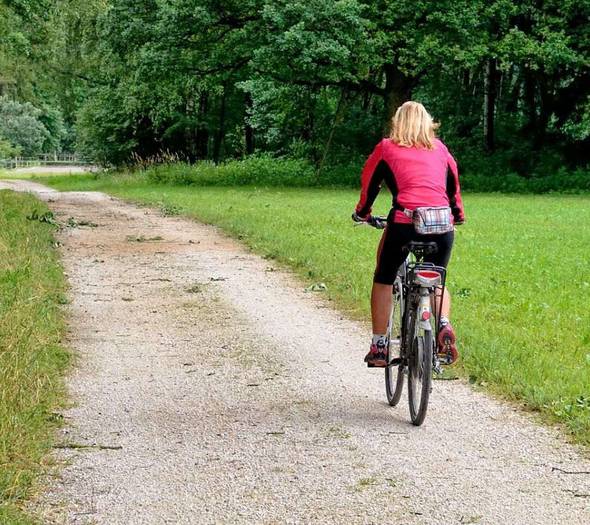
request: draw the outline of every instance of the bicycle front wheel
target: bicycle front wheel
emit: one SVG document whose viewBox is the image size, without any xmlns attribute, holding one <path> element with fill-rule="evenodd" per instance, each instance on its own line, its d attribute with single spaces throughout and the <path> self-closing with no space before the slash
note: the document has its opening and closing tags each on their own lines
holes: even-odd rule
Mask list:
<svg viewBox="0 0 590 525">
<path fill-rule="evenodd" d="M 402 324 L 403 304 L 403 290 L 401 280 L 398 276 L 394 287 L 392 311 L 390 317 L 388 329 L 389 350 L 388 357 L 390 363 L 395 358 L 401 355 Z M 395 406 L 399 403 L 403 389 L 403 385 L 405 372 L 405 366 L 403 362 L 398 365 L 390 365 L 385 368 L 385 378 L 386 394 L 388 402 L 391 406 Z"/>
<path fill-rule="evenodd" d="M 432 372 L 434 345 L 434 341 L 432 331 L 428 330 L 420 330 L 414 337 L 410 349 L 408 363 L 408 395 L 411 420 L 414 425 L 419 426 L 423 423 L 426 415 L 432 382 Z"/>
</svg>

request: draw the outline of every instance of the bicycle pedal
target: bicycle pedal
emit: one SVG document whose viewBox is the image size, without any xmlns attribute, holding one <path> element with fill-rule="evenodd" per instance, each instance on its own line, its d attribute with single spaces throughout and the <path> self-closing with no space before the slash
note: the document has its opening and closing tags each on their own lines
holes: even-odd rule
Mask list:
<svg viewBox="0 0 590 525">
<path fill-rule="evenodd" d="M 376 365 L 372 363 L 367 363 L 367 367 L 370 368 L 387 368 L 388 365 Z"/>
<path fill-rule="evenodd" d="M 447 365 L 452 363 L 452 355 L 449 353 L 437 353 L 437 357 L 439 361 L 439 364 L 443 365 Z"/>
</svg>

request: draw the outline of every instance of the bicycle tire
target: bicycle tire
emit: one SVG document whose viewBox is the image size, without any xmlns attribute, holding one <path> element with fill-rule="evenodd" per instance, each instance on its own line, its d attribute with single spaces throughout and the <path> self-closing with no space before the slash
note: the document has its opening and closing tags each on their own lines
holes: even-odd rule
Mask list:
<svg viewBox="0 0 590 525">
<path fill-rule="evenodd" d="M 388 355 L 390 360 L 392 359 L 392 342 L 397 341 L 398 347 L 401 345 L 403 308 L 403 301 L 401 280 L 399 278 L 396 283 L 397 285 L 397 290 L 393 295 L 393 301 L 388 328 L 389 351 Z M 405 370 L 405 366 L 403 363 L 399 365 L 390 365 L 385 368 L 385 378 L 386 396 L 390 406 L 395 407 L 399 402 L 403 391 L 403 387 Z"/>
<path fill-rule="evenodd" d="M 422 425 L 426 416 L 432 383 L 432 374 L 434 343 L 433 333 L 429 330 L 423 330 L 414 334 L 408 358 L 408 397 L 411 421 L 416 426 Z"/>
</svg>

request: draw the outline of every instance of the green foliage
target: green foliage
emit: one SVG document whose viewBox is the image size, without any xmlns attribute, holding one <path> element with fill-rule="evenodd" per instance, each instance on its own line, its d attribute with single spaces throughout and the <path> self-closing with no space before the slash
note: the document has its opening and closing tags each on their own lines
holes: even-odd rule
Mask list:
<svg viewBox="0 0 590 525">
<path fill-rule="evenodd" d="M 23 151 L 18 147 L 13 146 L 9 141 L 0 138 L 0 159 L 4 159 L 19 156 Z"/>
<path fill-rule="evenodd" d="M 340 0 L 336 1 L 324 0 L 283 0 L 265 3 L 262 14 L 262 22 L 266 38 L 254 53 L 254 63 L 264 77 L 277 78 L 287 84 L 296 78 L 297 82 L 336 83 L 343 80 L 355 80 L 359 74 L 358 67 L 363 68 L 367 59 L 366 55 L 371 51 L 366 38 L 366 28 L 368 21 L 362 17 L 360 4 L 355 0 Z"/>
<path fill-rule="evenodd" d="M 481 0 L 395 2 L 355 0 L 246 0 L 239 2 L 232 0 L 46 0 L 2 3 L 0 21 L 0 93 L 20 102 L 30 102 L 44 112 L 40 119 L 51 135 L 43 149 L 71 147 L 75 137 L 84 154 L 104 164 L 122 165 L 168 153 L 188 162 L 208 160 L 216 162 L 260 152 L 306 159 L 322 171 L 327 164 L 358 162 L 386 132 L 390 115 L 407 98 L 422 100 L 442 124 L 441 133 L 468 173 L 481 173 L 481 165 L 494 165 L 500 174 L 513 173 L 526 177 L 564 167 L 573 171 L 590 163 L 590 76 L 590 31 L 588 2 Z"/>
<path fill-rule="evenodd" d="M 37 109 L 29 103 L 21 103 L 11 100 L 6 97 L 0 97 L 0 137 L 10 144 L 14 150 L 19 150 L 24 156 L 33 156 L 39 154 L 44 150 L 44 146 L 50 139 L 50 133 L 41 121 L 41 111 Z"/>
<path fill-rule="evenodd" d="M 168 151 L 188 160 L 215 160 L 261 151 L 307 158 L 317 167 L 320 162 L 349 161 L 367 153 L 383 132 L 387 118 L 399 103 L 410 97 L 423 99 L 443 124 L 443 133 L 458 157 L 481 158 L 483 149 L 500 171 L 528 176 L 535 171 L 553 169 L 538 152 L 550 149 L 558 164 L 574 167 L 587 163 L 587 100 L 588 29 L 576 21 L 589 14 L 586 4 L 570 3 L 491 2 L 364 2 L 357 0 L 296 2 L 253 0 L 241 3 L 192 0 L 165 2 L 117 0 L 97 17 L 97 31 L 90 37 L 94 50 L 91 72 L 98 81 L 84 105 L 80 127 L 85 150 L 103 162 L 122 163 Z M 493 112 L 491 123 L 482 118 L 482 106 Z"/>
<path fill-rule="evenodd" d="M 59 304 L 63 302 L 65 283 L 52 238 L 55 226 L 49 220 L 41 221 L 41 217 L 48 217 L 47 207 L 32 196 L 0 190 L 0 382 L 2 389 L 0 402 L 0 522 L 5 523 L 29 523 L 18 509 L 19 504 L 30 495 L 31 486 L 36 476 L 40 472 L 43 459 L 50 449 L 52 434 L 59 420 L 54 412 L 64 395 L 60 378 L 69 358 L 60 344 L 64 329 Z M 26 220 L 35 214 L 40 220 Z"/>
<path fill-rule="evenodd" d="M 241 136 L 236 140 L 236 128 L 244 123 L 244 94 L 235 87 L 250 56 L 258 34 L 252 22 L 260 6 L 255 1 L 218 3 L 186 1 L 157 3 L 147 0 L 136 2 L 115 0 L 111 7 L 97 17 L 93 74 L 99 81 L 90 89 L 90 98 L 82 109 L 82 142 L 85 150 L 104 162 L 122 164 L 138 157 L 145 158 L 169 151 L 189 160 L 211 158 L 216 161 L 223 157 L 229 144 L 233 147 L 232 154 L 247 150 Z"/>
<path fill-rule="evenodd" d="M 64 146 L 73 146 L 67 142 L 72 139 L 68 135 L 70 131 L 64 121 L 63 115 L 59 109 L 51 106 L 45 105 L 41 110 L 38 118 L 47 131 L 47 135 L 46 139 L 43 143 L 42 148 L 42 152 L 61 152 Z"/>
<path fill-rule="evenodd" d="M 260 185 L 265 186 L 309 186 L 315 184 L 315 177 L 313 169 L 306 160 L 278 159 L 267 156 L 253 156 L 241 161 L 228 161 L 217 166 L 210 162 L 205 161 L 190 165 L 182 163 L 155 165 L 146 169 L 145 176 L 152 182 L 177 185 L 216 186 Z"/>
<path fill-rule="evenodd" d="M 64 19 L 63 0 L 52 1 L 48 0 L 36 1 L 22 0 L 17 2 L 3 2 L 0 6 L 0 93 L 1 105 L 11 104 L 23 106 L 18 111 L 18 122 L 4 123 L 0 120 L 0 137 L 10 142 L 21 151 L 9 153 L 34 156 L 42 152 L 58 152 L 72 147 L 73 120 L 64 118 L 65 110 L 60 100 L 73 91 L 61 82 L 64 76 L 58 73 L 64 62 L 59 50 L 65 36 L 60 31 L 60 21 Z M 14 119 L 15 108 L 10 111 Z M 3 131 L 7 125 L 10 129 Z"/>
<path fill-rule="evenodd" d="M 81 152 L 100 163 L 105 164 L 111 163 L 123 164 L 130 159 L 138 144 L 138 128 L 131 120 L 127 112 L 124 101 L 118 92 L 96 92 L 91 100 L 79 112 L 79 123 L 78 146 Z"/>
<path fill-rule="evenodd" d="M 564 123 L 562 130 L 565 135 L 576 141 L 587 141 L 590 137 L 590 95 L 586 100 L 578 103 L 576 110 L 572 115 L 570 115 Z"/>
<path fill-rule="evenodd" d="M 23 154 L 36 154 L 40 151 L 45 152 L 73 151 L 75 144 L 75 127 L 76 113 L 87 91 L 86 81 L 93 82 L 85 75 L 91 63 L 87 58 L 86 52 L 96 13 L 107 8 L 108 0 L 20 0 L 0 3 L 0 95 L 16 102 L 31 104 L 40 112 L 37 116 L 47 131 L 43 145 Z"/>
<path fill-rule="evenodd" d="M 196 186 L 235 186 L 254 185 L 262 187 L 340 187 L 357 188 L 359 184 L 359 175 L 362 165 L 361 161 L 331 165 L 319 174 L 308 161 L 283 158 L 276 158 L 266 155 L 257 155 L 240 160 L 232 160 L 216 165 L 209 161 L 203 161 L 192 164 L 175 162 L 148 164 L 136 172 L 136 176 L 160 184 Z M 531 194 L 554 193 L 590 193 L 590 167 L 573 171 L 568 171 L 562 167 L 525 178 L 514 173 L 504 174 L 501 169 L 505 161 L 501 160 L 496 164 L 485 158 L 480 161 L 486 168 L 480 173 L 470 172 L 461 176 L 462 190 L 468 192 L 493 192 Z M 123 174 L 123 179 L 129 178 Z"/>
</svg>

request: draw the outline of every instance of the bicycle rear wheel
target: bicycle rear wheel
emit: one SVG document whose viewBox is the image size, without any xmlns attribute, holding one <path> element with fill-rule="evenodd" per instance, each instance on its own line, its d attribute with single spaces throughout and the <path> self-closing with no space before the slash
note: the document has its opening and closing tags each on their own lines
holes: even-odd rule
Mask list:
<svg viewBox="0 0 590 525">
<path fill-rule="evenodd" d="M 401 280 L 398 276 L 394 285 L 393 302 L 388 328 L 389 351 L 388 356 L 389 362 L 396 357 L 401 356 L 401 342 L 402 326 L 403 304 L 403 290 Z M 388 402 L 391 406 L 396 406 L 399 402 L 403 389 L 403 384 L 405 372 L 405 365 L 402 363 L 398 365 L 390 365 L 385 368 L 385 378 L 386 394 Z"/>
<path fill-rule="evenodd" d="M 432 331 L 428 330 L 420 330 L 414 334 L 408 358 L 408 395 L 410 414 L 412 422 L 415 426 L 420 426 L 425 419 L 427 410 L 432 381 L 432 372 L 434 345 L 434 341 Z M 414 329 L 409 333 L 414 333 Z"/>
</svg>

